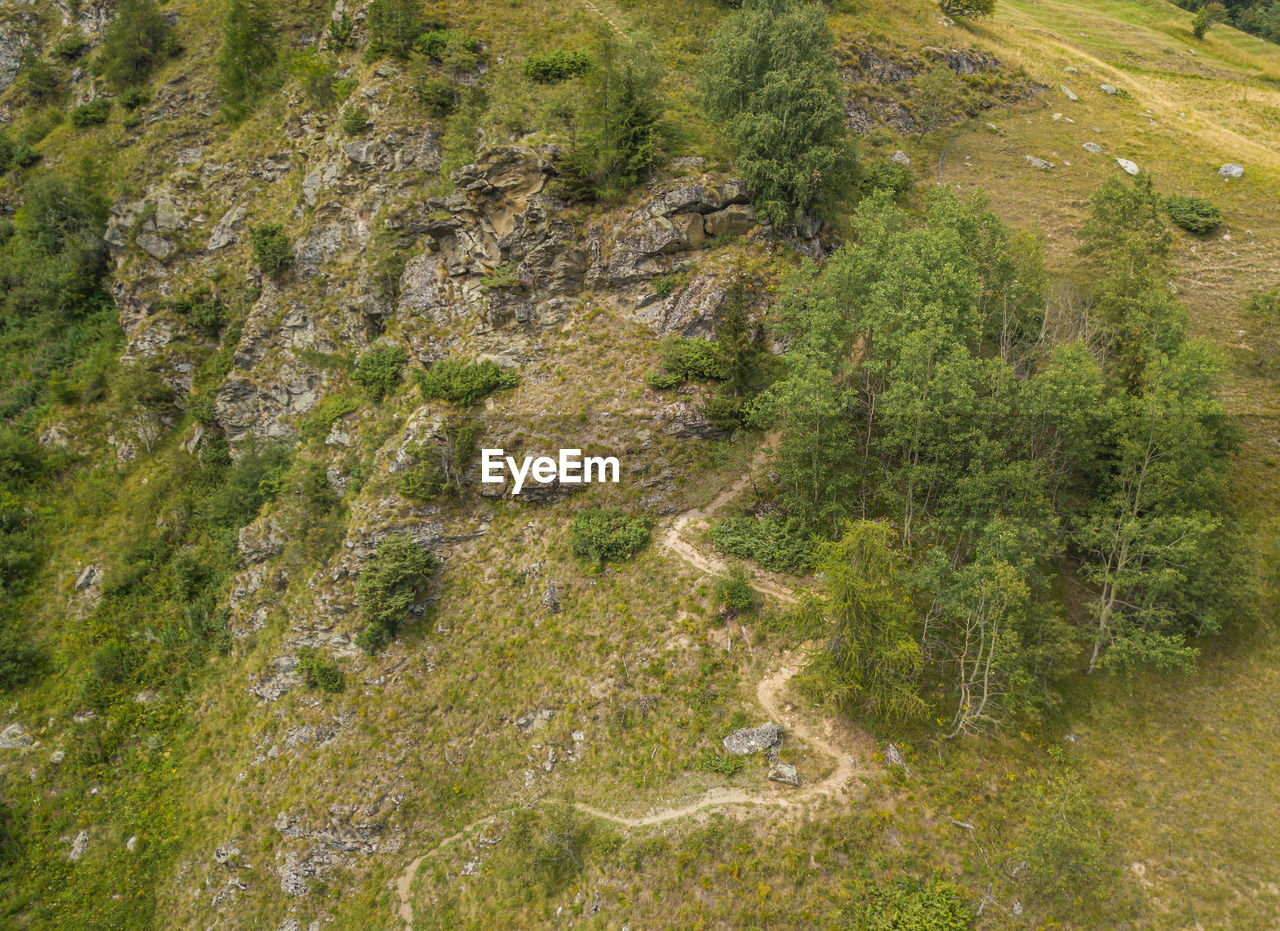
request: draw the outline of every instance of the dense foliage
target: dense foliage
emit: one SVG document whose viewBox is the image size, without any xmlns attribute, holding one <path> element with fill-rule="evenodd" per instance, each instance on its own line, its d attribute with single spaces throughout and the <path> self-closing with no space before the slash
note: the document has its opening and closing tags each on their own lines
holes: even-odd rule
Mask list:
<svg viewBox="0 0 1280 931">
<path fill-rule="evenodd" d="M 1055 344 L 1045 338 L 1042 272 L 1037 244 L 1005 228 L 979 200 L 964 201 L 943 189 L 930 196 L 924 224 L 917 225 L 883 193 L 864 200 L 855 222 L 855 239 L 819 267 L 804 268 L 788 286 L 781 308 L 793 337 L 790 374 L 765 393 L 759 418 L 784 430 L 778 463 L 787 514 L 833 540 L 817 556 L 828 591 L 821 610 L 837 632 L 816 671 L 863 709 L 899 717 L 920 712 L 903 688 L 922 689 L 926 668 L 940 672 L 953 704 L 952 732 L 993 728 L 1052 699 L 1054 679 L 1073 668 L 1071 658 L 1083 643 L 1090 668 L 1183 665 L 1195 654 L 1194 638 L 1217 629 L 1242 592 L 1230 579 L 1241 552 L 1229 505 L 1227 470 L 1237 434 L 1218 397 L 1216 365 L 1205 347 L 1185 337 L 1183 312 L 1167 289 L 1169 236 L 1150 180 L 1142 175 L 1131 184 L 1110 180 L 1095 197 L 1084 239 L 1094 281 L 1092 308 L 1074 333 Z M 877 571 L 915 606 L 891 621 L 845 578 L 840 567 L 867 564 L 867 525 L 849 518 L 889 520 L 906 561 L 892 562 L 885 531 L 876 531 Z M 1052 596 L 1051 579 L 1066 564 L 1090 594 L 1075 612 Z M 869 645 L 852 668 L 838 668 L 858 635 Z M 928 668 L 911 657 L 903 633 L 908 629 Z M 843 552 L 852 532 L 860 555 Z"/>
<path fill-rule="evenodd" d="M 777 224 L 796 211 L 810 211 L 839 192 L 850 176 L 853 161 L 845 137 L 844 95 L 832 53 L 833 40 L 822 5 L 791 0 L 744 0 L 741 11 L 727 18 L 718 31 L 712 52 L 703 69 L 707 109 L 714 118 L 725 121 L 728 137 L 736 150 L 738 167 L 761 213 Z"/>
<path fill-rule="evenodd" d="M 630 514 L 611 508 L 585 508 L 574 515 L 571 531 L 571 543 L 574 554 L 580 557 L 590 559 L 602 565 L 609 561 L 620 561 L 630 558 L 648 545 L 651 531 L 651 521 L 647 516 Z"/>
<path fill-rule="evenodd" d="M 1165 199 L 1165 209 L 1169 216 L 1177 225 L 1190 232 L 1197 234 L 1207 234 L 1217 228 L 1222 222 L 1221 211 L 1213 204 L 1201 198 L 1190 196 L 1171 196 Z"/>
<path fill-rule="evenodd" d="M 406 619 L 412 606 L 422 598 L 437 564 L 435 558 L 409 535 L 389 537 L 379 544 L 375 554 L 362 571 L 357 586 L 357 597 L 368 625 L 358 638 L 358 644 L 371 653 L 397 637 L 400 626 Z"/>
<path fill-rule="evenodd" d="M 465 406 L 473 404 L 495 391 L 513 388 L 520 382 L 517 372 L 504 370 L 491 360 L 484 360 L 474 363 L 467 363 L 457 360 L 440 360 L 418 374 L 417 379 L 422 396 L 428 400 L 441 399 Z"/>
</svg>

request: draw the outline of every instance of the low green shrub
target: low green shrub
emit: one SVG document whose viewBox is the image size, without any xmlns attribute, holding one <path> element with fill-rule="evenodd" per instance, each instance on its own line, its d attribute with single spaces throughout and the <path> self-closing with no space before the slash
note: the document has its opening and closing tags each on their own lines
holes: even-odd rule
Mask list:
<svg viewBox="0 0 1280 931">
<path fill-rule="evenodd" d="M 361 573 L 357 585 L 357 599 L 369 624 L 360 646 L 373 653 L 378 647 L 395 638 L 412 605 L 425 594 L 428 583 L 438 563 L 430 553 L 408 535 L 387 538 L 378 547 L 375 554 Z"/>
<path fill-rule="evenodd" d="M 719 597 L 723 608 L 733 615 L 754 614 L 756 609 L 756 594 L 743 567 L 735 564 L 726 577 L 721 578 L 718 583 Z"/>
<path fill-rule="evenodd" d="M 523 62 L 523 73 L 528 80 L 540 84 L 556 84 L 584 73 L 591 68 L 592 60 L 590 53 L 580 50 L 555 50 L 532 54 Z"/>
<path fill-rule="evenodd" d="M 78 59 L 89 46 L 88 40 L 81 34 L 75 33 L 61 40 L 55 47 L 55 54 L 68 61 Z"/>
<path fill-rule="evenodd" d="M 195 328 L 208 335 L 215 335 L 226 325 L 228 317 L 227 308 L 220 298 L 206 287 L 187 295 L 171 300 L 168 305 L 175 311 L 187 317 Z"/>
<path fill-rule="evenodd" d="M 407 359 L 405 351 L 397 345 L 388 344 L 371 348 L 359 357 L 351 377 L 353 382 L 360 386 L 372 400 L 379 401 L 400 383 L 402 370 Z"/>
<path fill-rule="evenodd" d="M 292 263 L 293 255 L 290 240 L 280 225 L 273 223 L 262 223 L 251 227 L 250 236 L 255 262 L 264 274 L 273 275 L 278 274 Z"/>
<path fill-rule="evenodd" d="M 735 754 L 718 754 L 708 748 L 698 762 L 698 767 L 704 772 L 731 777 L 740 773 L 746 768 L 746 758 Z"/>
<path fill-rule="evenodd" d="M 446 481 L 443 469 L 433 455 L 434 450 L 428 444 L 417 444 L 409 451 L 419 459 L 416 464 L 397 474 L 395 488 L 398 493 L 407 498 L 428 502 L 438 496 L 445 489 Z"/>
<path fill-rule="evenodd" d="M 728 360 L 719 344 L 705 339 L 670 336 L 661 343 L 659 353 L 665 371 L 686 380 L 697 379 L 722 380 L 728 377 Z"/>
<path fill-rule="evenodd" d="M 413 93 L 431 115 L 437 117 L 444 117 L 454 112 L 460 103 L 460 95 L 454 83 L 445 77 L 428 71 L 420 74 L 415 78 L 413 85 Z"/>
<path fill-rule="evenodd" d="M 339 121 L 340 128 L 345 135 L 352 136 L 362 134 L 370 124 L 369 116 L 364 109 L 354 106 L 349 106 L 343 109 Z"/>
<path fill-rule="evenodd" d="M 326 397 L 301 419 L 300 426 L 300 433 L 303 439 L 313 439 L 322 438 L 327 435 L 333 425 L 338 419 L 355 410 L 360 406 L 359 400 L 352 392 L 344 391 Z"/>
<path fill-rule="evenodd" d="M 123 90 L 118 98 L 120 105 L 129 111 L 133 111 L 151 102 L 153 95 L 149 88 L 135 86 Z"/>
<path fill-rule="evenodd" d="M 812 544 L 810 535 L 799 521 L 768 515 L 759 518 L 746 515 L 729 516 L 711 529 L 710 536 L 715 546 L 724 553 L 737 558 L 753 560 L 766 569 L 800 574 L 812 568 Z"/>
<path fill-rule="evenodd" d="M 337 19 L 331 19 L 328 29 L 330 46 L 335 49 L 346 49 L 352 47 L 354 43 L 354 21 L 350 14 L 344 13 Z"/>
<path fill-rule="evenodd" d="M 98 97 L 73 109 L 70 115 L 72 125 L 81 129 L 105 123 L 110 113 L 111 107 L 111 101 L 104 97 Z"/>
<path fill-rule="evenodd" d="M 912 879 L 900 879 L 868 890 L 859 889 L 853 897 L 859 901 L 845 916 L 848 920 L 847 926 L 870 931 L 963 931 L 970 928 L 975 917 L 954 885 L 935 879 L 924 881 Z"/>
<path fill-rule="evenodd" d="M 1221 224 L 1222 216 L 1219 208 L 1204 199 L 1192 196 L 1175 196 L 1165 198 L 1165 209 L 1171 219 L 1180 227 L 1195 234 L 1205 234 L 1211 232 Z"/>
<path fill-rule="evenodd" d="M 609 561 L 620 561 L 630 558 L 649 544 L 651 529 L 651 521 L 647 516 L 628 514 L 610 507 L 580 509 L 574 516 L 571 528 L 571 543 L 573 554 L 583 558 L 588 558 L 602 565 Z"/>
<path fill-rule="evenodd" d="M 414 49 L 427 57 L 431 61 L 442 65 L 456 73 L 460 73 L 473 70 L 478 61 L 481 44 L 477 39 L 459 30 L 451 29 L 432 29 L 425 32 L 416 39 L 413 44 Z"/>
<path fill-rule="evenodd" d="M 334 693 L 342 691 L 345 686 L 345 675 L 337 663 L 324 659 L 313 647 L 303 646 L 298 649 L 298 669 L 302 673 L 304 684 L 309 688 L 318 688 L 324 691 Z"/>
<path fill-rule="evenodd" d="M 895 197 L 904 193 L 911 188 L 911 174 L 907 165 L 885 158 L 859 165 L 856 174 L 856 185 L 859 192 L 865 196 L 879 190 L 889 190 Z"/>
<path fill-rule="evenodd" d="M 645 379 L 646 383 L 652 388 L 656 390 L 667 390 L 679 387 L 685 383 L 685 379 L 683 376 L 664 371 L 651 372 L 646 374 Z"/>
<path fill-rule="evenodd" d="M 519 384 L 519 375 L 513 371 L 505 371 L 490 359 L 471 364 L 454 360 L 441 360 L 417 375 L 418 385 L 425 400 L 445 400 L 464 406 L 473 404 L 495 391 L 513 388 Z"/>
</svg>

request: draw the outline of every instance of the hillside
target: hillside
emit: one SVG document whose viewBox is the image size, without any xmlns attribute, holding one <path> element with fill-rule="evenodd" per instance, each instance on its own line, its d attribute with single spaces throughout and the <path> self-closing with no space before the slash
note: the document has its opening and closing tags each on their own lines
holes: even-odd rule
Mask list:
<svg viewBox="0 0 1280 931">
<path fill-rule="evenodd" d="M 1197 40 L 1189 13 L 1163 0 L 998 0 L 991 17 L 945 17 L 936 4 L 840 0 L 781 23 L 822 40 L 818 58 L 787 60 L 801 93 L 837 96 L 753 137 L 716 100 L 738 100 L 752 41 L 785 50 L 793 32 L 731 33 L 732 19 L 785 0 L 614 0 L 326 3 L 33 1 L 0 10 L 0 355 L 0 926 L 19 928 L 895 927 L 1264 928 L 1280 925 L 1276 591 L 1280 302 L 1253 299 L 1280 286 L 1280 48 L 1219 23 Z M 483 481 L 481 448 L 522 458 L 573 450 L 619 461 L 617 483 Z M 1199 235 L 1172 222 L 1170 195 L 1204 199 L 1222 220 Z M 1109 499 L 1134 502 L 1111 523 L 1144 557 L 1107 543 Z"/>
</svg>

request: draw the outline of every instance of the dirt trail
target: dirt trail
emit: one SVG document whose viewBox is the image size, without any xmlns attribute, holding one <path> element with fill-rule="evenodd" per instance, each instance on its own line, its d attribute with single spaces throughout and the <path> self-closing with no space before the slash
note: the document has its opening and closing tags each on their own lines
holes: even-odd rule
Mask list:
<svg viewBox="0 0 1280 931">
<path fill-rule="evenodd" d="M 582 813 L 628 828 L 653 826 L 694 815 L 702 810 L 757 806 L 787 809 L 801 807 L 821 798 L 848 798 L 861 788 L 857 778 L 871 773 L 860 761 L 870 758 L 871 749 L 866 735 L 851 725 L 825 718 L 819 722 L 803 715 L 783 700 L 789 681 L 800 671 L 802 655 L 784 653 L 781 664 L 758 682 L 755 695 L 767 719 L 781 725 L 787 738 L 802 742 L 833 761 L 834 769 L 824 778 L 796 789 L 771 784 L 753 792 L 740 788 L 713 788 L 694 801 L 631 817 L 577 802 L 573 806 Z M 761 445 L 746 472 L 703 508 L 686 511 L 673 520 L 661 540 L 661 546 L 705 573 L 724 574 L 728 568 L 717 556 L 698 548 L 690 536 L 706 526 L 706 518 L 740 494 L 750 484 L 754 470 L 765 462 L 778 441 L 774 434 Z M 394 884 L 399 901 L 397 914 L 409 931 L 413 928 L 412 884 L 423 862 L 516 809 L 507 808 L 475 821 L 410 862 Z M 796 594 L 754 573 L 749 580 L 760 593 L 785 602 L 795 602 Z"/>
<path fill-rule="evenodd" d="M 716 555 L 699 548 L 695 541 L 707 527 L 707 518 L 742 493 L 752 481 L 755 470 L 764 463 L 779 441 L 779 434 L 771 434 L 765 438 L 744 474 L 728 486 L 711 502 L 702 508 L 685 511 L 676 518 L 661 538 L 660 545 L 700 571 L 712 575 L 728 574 L 729 566 Z M 752 587 L 762 594 L 784 603 L 794 603 L 797 599 L 795 593 L 770 579 L 761 572 L 752 572 L 749 577 Z"/>
<path fill-rule="evenodd" d="M 581 4 L 597 16 L 606 22 L 620 37 L 629 42 L 630 38 L 611 17 L 604 12 L 591 0 L 580 0 Z"/>
</svg>

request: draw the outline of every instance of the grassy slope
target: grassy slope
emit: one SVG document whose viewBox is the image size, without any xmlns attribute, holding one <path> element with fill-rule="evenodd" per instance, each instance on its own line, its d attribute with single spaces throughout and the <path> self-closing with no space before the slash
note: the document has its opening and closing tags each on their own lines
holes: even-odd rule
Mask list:
<svg viewBox="0 0 1280 931">
<path fill-rule="evenodd" d="M 210 844 L 236 839 L 259 871 L 246 905 L 274 927 L 290 905 L 265 869 L 284 855 L 271 823 L 283 809 L 321 826 L 328 805 L 358 797 L 389 772 L 411 789 L 400 817 L 410 842 L 358 875 L 331 875 L 326 896 L 308 901 L 299 917 L 327 908 L 345 924 L 384 926 L 395 902 L 389 884 L 407 861 L 453 831 L 517 797 L 533 753 L 503 720 L 550 703 L 562 708 L 555 739 L 587 721 L 589 751 L 579 764 L 558 767 L 551 792 L 635 812 L 724 781 L 695 769 L 703 747 L 737 717 L 755 715 L 751 684 L 775 647 L 767 640 L 754 658 L 718 652 L 708 626 L 705 582 L 687 568 L 654 553 L 597 585 L 570 559 L 559 525 L 570 507 L 533 514 L 499 508 L 489 539 L 524 539 L 514 550 L 464 552 L 438 624 L 450 634 L 411 635 L 386 685 L 360 686 L 322 704 L 302 693 L 282 700 L 283 719 L 259 711 L 245 692 L 248 674 L 264 666 L 283 630 L 269 627 L 255 651 L 216 664 L 191 745 L 206 748 L 172 768 L 164 801 L 194 800 L 175 830 L 191 858 L 207 857 Z M 1100 909 L 1027 913 L 1087 928 L 1130 909 L 1157 927 L 1263 927 L 1280 921 L 1273 869 L 1280 826 L 1273 790 L 1278 774 L 1270 748 L 1280 724 L 1273 702 L 1279 658 L 1273 635 L 1263 630 L 1231 648 L 1212 648 L 1195 679 L 1144 680 L 1129 693 L 1113 682 L 1078 683 L 1069 716 L 1049 734 L 947 749 L 945 759 L 919 745 L 915 783 L 876 785 L 858 809 L 831 807 L 797 819 L 769 815 L 745 824 L 715 816 L 626 834 L 604 828 L 582 875 L 530 885 L 528 859 L 499 846 L 491 875 L 460 884 L 456 875 L 477 847 L 463 844 L 423 871 L 418 886 L 419 920 L 432 921 L 429 903 L 458 900 L 459 915 L 486 927 L 496 909 L 538 923 L 603 889 L 607 906 L 594 922 L 726 926 L 808 923 L 831 914 L 847 882 L 944 870 L 959 879 L 975 904 L 994 877 L 997 898 L 1009 907 L 1018 888 L 982 862 L 1019 828 L 1027 803 L 1020 789 L 1041 779 L 1045 744 L 1069 728 L 1085 738 L 1072 751 L 1089 783 L 1117 814 L 1113 844 L 1128 873 L 1117 902 Z M 989 47 L 1055 90 L 1015 110 L 988 115 L 1002 136 L 975 125 L 909 150 L 927 183 L 945 144 L 944 181 L 987 193 L 1009 222 L 1045 232 L 1054 270 L 1073 274 L 1072 240 L 1090 194 L 1120 154 L 1152 170 L 1164 192 L 1201 192 L 1223 206 L 1232 240 L 1180 238 L 1181 288 L 1197 332 L 1222 345 L 1230 366 L 1229 397 L 1250 430 L 1238 470 L 1242 497 L 1264 542 L 1274 538 L 1276 386 L 1253 373 L 1240 308 L 1250 289 L 1273 283 L 1280 220 L 1274 215 L 1280 94 L 1259 76 L 1280 70 L 1280 50 L 1218 26 L 1202 44 L 1190 39 L 1186 15 L 1164 3 L 1010 1 L 988 25 L 943 28 L 930 4 L 887 5 L 835 16 L 837 30 L 855 37 L 873 29 L 903 41 Z M 596 2 L 620 23 L 657 34 L 690 152 L 715 148 L 690 114 L 697 53 L 718 12 L 711 2 Z M 584 33 L 592 17 L 556 4 L 495 4 L 502 26 L 474 7 L 440 3 L 442 14 L 517 52 L 525 43 Z M 66 567 L 108 549 L 125 527 L 118 515 L 67 534 L 39 590 L 60 594 L 34 606 L 33 619 L 54 622 L 70 583 Z M 252 760 L 296 722 L 323 723 L 336 716 L 350 721 L 339 741 L 294 759 L 252 767 Z M 566 614 L 536 623 L 525 605 L 538 595 L 501 570 L 542 560 L 571 585 Z M 560 345 L 545 387 L 523 391 L 513 415 L 547 415 L 563 398 L 553 369 L 600 368 L 594 344 Z M 686 449 L 669 451 L 703 500 L 738 473 L 747 451 L 727 448 L 721 462 Z M 96 895 L 127 883 L 124 812 L 98 803 L 116 833 L 89 856 L 105 878 Z M 162 892 L 161 912 L 174 926 L 205 914 L 212 888 L 190 897 L 175 884 Z M 627 700 L 662 694 L 661 712 L 622 727 L 608 721 Z M 575 407 L 620 411 L 637 404 L 625 391 L 575 399 Z M 186 4 L 191 35 L 211 36 L 216 9 Z M 242 127 L 239 138 L 269 147 L 278 114 Z M 94 139 L 63 126 L 49 142 L 71 156 Z M 650 351 L 624 326 L 610 352 L 620 360 Z M 1221 182 L 1214 171 L 1228 159 L 1247 166 L 1242 182 Z M 56 695 L 24 697 L 23 717 L 57 706 Z M 577 425 L 553 416 L 538 433 L 576 435 Z M 130 479 L 120 499 L 142 497 L 145 468 Z M 992 906 L 985 917 L 997 925 L 1025 923 Z M 291 607 L 306 610 L 304 578 L 288 596 Z M 1050 173 L 1029 168 L 1024 153 L 1056 162 Z M 1105 97 L 1099 81 L 1117 83 L 1132 99 Z M 977 826 L 971 840 L 949 822 L 952 816 Z M 1060 80 L 1081 95 L 1073 105 L 1055 89 Z M 751 770 L 730 781 L 755 787 L 761 773 Z M 1079 147 L 1090 138 L 1107 150 L 1093 157 Z M 592 695 L 602 682 L 617 690 L 602 699 Z M 718 698 L 700 711 L 707 688 Z M 189 69 L 190 55 L 167 68 Z"/>
</svg>

